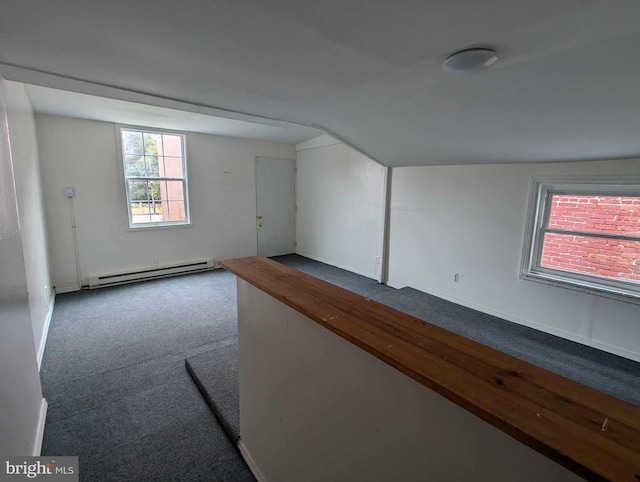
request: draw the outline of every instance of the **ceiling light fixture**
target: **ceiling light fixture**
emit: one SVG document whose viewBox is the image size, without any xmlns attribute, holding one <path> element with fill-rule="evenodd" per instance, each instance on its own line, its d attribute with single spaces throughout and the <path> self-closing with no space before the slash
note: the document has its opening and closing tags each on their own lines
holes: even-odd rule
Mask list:
<svg viewBox="0 0 640 482">
<path fill-rule="evenodd" d="M 485 70 L 493 66 L 498 61 L 498 56 L 496 51 L 488 48 L 470 48 L 453 53 L 445 60 L 442 66 L 445 71 L 452 72 L 475 72 Z"/>
</svg>

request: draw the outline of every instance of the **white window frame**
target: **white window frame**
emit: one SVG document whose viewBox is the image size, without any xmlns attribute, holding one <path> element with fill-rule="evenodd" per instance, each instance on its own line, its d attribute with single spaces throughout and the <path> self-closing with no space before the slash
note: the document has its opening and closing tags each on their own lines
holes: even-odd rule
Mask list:
<svg viewBox="0 0 640 482">
<path fill-rule="evenodd" d="M 532 178 L 528 213 L 520 275 L 523 279 L 540 282 L 628 302 L 640 304 L 640 285 L 636 283 L 550 268 L 541 266 L 544 235 L 548 232 L 566 234 L 624 240 L 640 241 L 640 236 L 631 236 L 555 229 L 547 227 L 551 206 L 549 201 L 554 194 L 573 194 L 611 196 L 640 196 L 640 177 L 635 176 L 596 178 L 571 176 L 573 177 Z"/>
<path fill-rule="evenodd" d="M 188 132 L 154 128 L 132 125 L 116 124 L 116 130 L 120 168 L 125 193 L 128 228 L 130 231 L 164 229 L 171 228 L 188 227 L 192 227 L 190 207 L 186 141 Z M 182 136 L 181 139 L 183 178 L 127 176 L 126 172 L 124 146 L 122 139 L 122 131 L 137 131 L 145 133 L 150 133 Z M 130 179 L 149 180 L 155 180 L 159 181 L 168 180 L 179 180 L 183 182 L 184 189 L 185 217 L 185 221 L 167 221 L 143 223 L 133 223 L 131 215 L 131 207 L 130 192 L 128 182 Z"/>
</svg>

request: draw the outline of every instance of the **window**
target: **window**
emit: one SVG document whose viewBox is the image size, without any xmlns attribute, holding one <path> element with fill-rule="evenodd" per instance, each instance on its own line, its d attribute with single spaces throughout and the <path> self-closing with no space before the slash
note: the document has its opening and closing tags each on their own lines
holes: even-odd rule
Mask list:
<svg viewBox="0 0 640 482">
<path fill-rule="evenodd" d="M 152 227 L 189 224 L 188 188 L 186 171 L 185 136 L 181 134 L 121 127 L 120 131 L 129 223 L 129 228 Z"/>
<path fill-rule="evenodd" d="M 522 274 L 525 278 L 550 282 L 597 294 L 602 294 L 620 299 L 640 301 L 640 180 L 622 180 L 605 182 L 589 181 L 543 181 L 534 179 L 527 237 L 523 259 Z"/>
</svg>

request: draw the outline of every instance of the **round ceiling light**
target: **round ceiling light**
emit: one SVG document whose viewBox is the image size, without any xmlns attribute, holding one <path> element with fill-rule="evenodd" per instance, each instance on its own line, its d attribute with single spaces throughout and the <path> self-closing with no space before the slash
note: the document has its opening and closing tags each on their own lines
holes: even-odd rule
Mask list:
<svg viewBox="0 0 640 482">
<path fill-rule="evenodd" d="M 491 67 L 497 62 L 498 58 L 497 52 L 491 49 L 485 48 L 472 48 L 459 51 L 452 54 L 443 62 L 443 70 L 450 72 L 475 72 L 485 70 Z"/>
</svg>

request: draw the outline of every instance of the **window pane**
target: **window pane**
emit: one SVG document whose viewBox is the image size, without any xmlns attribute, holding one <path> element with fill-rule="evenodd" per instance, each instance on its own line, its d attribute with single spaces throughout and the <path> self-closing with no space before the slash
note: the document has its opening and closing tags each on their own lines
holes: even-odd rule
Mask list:
<svg viewBox="0 0 640 482">
<path fill-rule="evenodd" d="M 123 130 L 122 133 L 122 138 L 124 154 L 144 155 L 143 145 L 143 141 L 142 132 L 129 131 Z"/>
<path fill-rule="evenodd" d="M 640 284 L 640 263 L 636 264 L 637 260 L 640 259 L 640 241 L 620 241 L 611 239 L 550 233 L 545 233 L 541 265 L 543 267 L 619 280 L 629 281 Z"/>
<path fill-rule="evenodd" d="M 165 157 L 160 159 L 160 167 L 163 177 L 171 177 L 180 178 L 184 177 L 183 172 L 182 158 L 172 157 Z"/>
<path fill-rule="evenodd" d="M 149 186 L 149 199 L 151 200 L 158 201 L 158 202 L 162 199 L 161 197 L 161 193 L 160 186 L 161 182 L 157 181 L 147 181 Z"/>
<path fill-rule="evenodd" d="M 183 188 L 183 181 L 160 181 L 160 196 L 163 201 L 167 200 L 170 201 L 178 200 L 182 201 L 184 197 Z"/>
<path fill-rule="evenodd" d="M 181 136 L 175 135 L 166 135 L 166 134 L 162 136 L 162 144 L 159 148 L 159 152 L 161 155 L 175 157 L 182 157 L 182 153 Z"/>
<path fill-rule="evenodd" d="M 166 221 L 185 221 L 186 219 L 185 211 L 184 206 L 184 202 L 178 201 L 170 201 L 163 203 L 163 219 Z M 167 210 L 164 210 L 165 206 Z"/>
<path fill-rule="evenodd" d="M 166 181 L 166 198 L 162 198 L 173 201 L 179 200 L 177 201 L 184 201 L 184 196 L 183 181 Z"/>
<path fill-rule="evenodd" d="M 159 177 L 160 173 L 158 156 L 149 156 L 151 155 L 145 156 L 147 176 L 152 177 Z"/>
<path fill-rule="evenodd" d="M 144 154 L 147 155 L 157 156 L 159 154 L 158 150 L 158 146 L 161 140 L 161 135 L 154 133 L 150 133 L 144 132 Z"/>
<path fill-rule="evenodd" d="M 145 200 L 144 202 L 134 202 L 130 203 L 130 207 L 131 217 L 132 223 L 150 223 L 151 219 L 149 212 L 148 204 Z"/>
<path fill-rule="evenodd" d="M 622 196 L 565 195 L 553 194 L 551 200 L 551 205 L 548 228 L 627 235 L 632 236 L 640 236 L 640 197 Z"/>
<path fill-rule="evenodd" d="M 151 215 L 151 222 L 161 222 L 166 220 L 163 216 L 162 210 L 163 208 L 163 204 L 160 200 L 156 199 L 152 199 L 149 203 L 149 208 Z"/>
<path fill-rule="evenodd" d="M 129 196 L 130 201 L 144 201 L 146 202 L 149 198 L 149 192 L 148 181 L 128 180 L 129 185 L 130 197 Z"/>
<path fill-rule="evenodd" d="M 184 197 L 184 183 L 181 181 L 160 181 L 160 194 L 162 201 L 162 216 L 164 221 L 182 221 L 186 220 Z"/>
<path fill-rule="evenodd" d="M 125 176 L 146 176 L 145 160 L 143 156 L 131 155 L 125 155 Z"/>
</svg>

